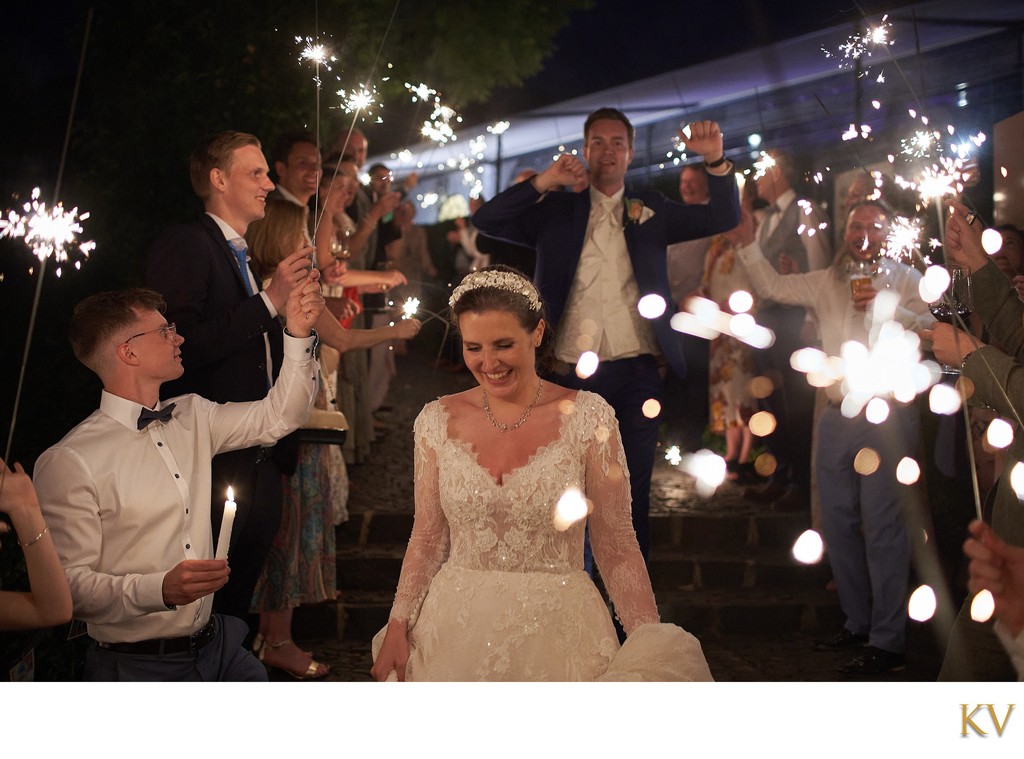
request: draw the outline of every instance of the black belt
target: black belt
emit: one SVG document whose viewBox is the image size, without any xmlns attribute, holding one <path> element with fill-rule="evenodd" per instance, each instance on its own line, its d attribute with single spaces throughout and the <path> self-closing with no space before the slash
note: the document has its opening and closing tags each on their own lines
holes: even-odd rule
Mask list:
<svg viewBox="0 0 1024 759">
<path fill-rule="evenodd" d="M 188 636 L 145 640 L 136 642 L 116 643 L 110 643 L 97 641 L 99 647 L 113 652 L 138 655 L 160 655 L 182 653 L 194 654 L 210 643 L 214 639 L 216 632 L 215 616 L 211 616 L 209 622 L 200 630 Z"/>
</svg>

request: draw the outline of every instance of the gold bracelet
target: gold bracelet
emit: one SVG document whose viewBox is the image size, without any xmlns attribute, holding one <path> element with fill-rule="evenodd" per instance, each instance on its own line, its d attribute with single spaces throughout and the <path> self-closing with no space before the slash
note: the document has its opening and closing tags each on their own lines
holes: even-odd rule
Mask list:
<svg viewBox="0 0 1024 759">
<path fill-rule="evenodd" d="M 44 529 L 37 535 L 33 539 L 26 543 L 23 543 L 19 540 L 18 543 L 22 548 L 27 548 L 33 545 L 39 541 L 48 531 L 48 526 L 44 526 Z"/>
</svg>

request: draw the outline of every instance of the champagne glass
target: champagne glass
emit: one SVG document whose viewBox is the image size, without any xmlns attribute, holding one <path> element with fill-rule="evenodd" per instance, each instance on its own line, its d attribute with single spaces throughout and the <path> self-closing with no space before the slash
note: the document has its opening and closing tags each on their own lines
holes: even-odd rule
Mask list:
<svg viewBox="0 0 1024 759">
<path fill-rule="evenodd" d="M 966 332 L 970 332 L 967 320 L 973 311 L 973 300 L 970 268 L 949 265 L 950 283 L 948 288 L 941 298 L 930 304 L 929 309 L 936 320 L 958 327 L 957 315 Z M 942 373 L 955 375 L 960 373 L 959 368 L 946 365 L 941 365 Z"/>
</svg>

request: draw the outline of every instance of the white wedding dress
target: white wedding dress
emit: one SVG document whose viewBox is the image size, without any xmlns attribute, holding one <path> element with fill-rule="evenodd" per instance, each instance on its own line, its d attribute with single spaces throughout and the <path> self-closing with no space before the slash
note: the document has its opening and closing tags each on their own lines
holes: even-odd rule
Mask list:
<svg viewBox="0 0 1024 759">
<path fill-rule="evenodd" d="M 426 405 L 415 422 L 415 521 L 390 618 L 409 621 L 410 656 L 406 680 L 469 681 L 712 680 L 698 640 L 677 626 L 660 623 L 649 578 L 632 529 L 626 464 L 613 411 L 601 397 L 581 390 L 573 401 L 565 403 L 559 435 L 498 482 L 479 462 L 471 445 L 448 434 L 448 412 L 442 399 Z M 582 519 L 561 532 L 554 525 L 555 508 L 562 494 L 575 486 L 593 503 L 588 523 L 596 561 L 628 639 L 621 649 L 606 604 L 582 565 L 584 526 Z M 376 658 L 385 630 L 374 638 L 373 654 Z"/>
</svg>

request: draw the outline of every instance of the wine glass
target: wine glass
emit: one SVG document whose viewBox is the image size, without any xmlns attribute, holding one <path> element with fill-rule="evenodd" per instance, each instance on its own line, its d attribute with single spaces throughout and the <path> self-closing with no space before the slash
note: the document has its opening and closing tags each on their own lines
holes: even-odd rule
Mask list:
<svg viewBox="0 0 1024 759">
<path fill-rule="evenodd" d="M 973 300 L 971 280 L 971 272 L 969 268 L 953 265 L 948 265 L 947 269 L 950 275 L 950 284 L 943 296 L 929 305 L 929 309 L 936 320 L 958 327 L 958 320 L 954 317 L 959 317 L 959 323 L 963 325 L 963 330 L 969 333 L 970 329 L 967 320 L 973 311 Z M 942 364 L 941 369 L 943 373 L 956 375 L 960 373 L 959 368 Z"/>
</svg>

